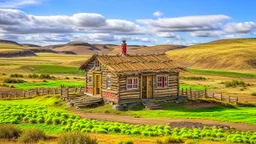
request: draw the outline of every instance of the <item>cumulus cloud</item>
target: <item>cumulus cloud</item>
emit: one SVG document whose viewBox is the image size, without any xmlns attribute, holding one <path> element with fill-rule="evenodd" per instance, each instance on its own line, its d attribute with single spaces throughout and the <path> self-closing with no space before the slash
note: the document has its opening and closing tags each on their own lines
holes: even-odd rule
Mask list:
<svg viewBox="0 0 256 144">
<path fill-rule="evenodd" d="M 162 15 L 164 14 L 160 11 L 157 11 L 153 13 L 153 16 L 158 17 L 164 16 Z"/>
<path fill-rule="evenodd" d="M 166 44 L 180 45 L 189 46 L 197 44 L 198 44 L 200 43 L 194 40 L 184 41 L 177 41 L 167 40 L 163 43 Z"/>
<path fill-rule="evenodd" d="M 4 9 L 0 9 L 0 25 L 2 25 L 2 30 L 6 31 L 6 33 L 30 34 L 31 33 L 54 33 L 81 32 L 79 33 L 97 32 L 101 33 L 103 32 L 108 33 L 123 34 L 127 33 L 128 34 L 138 34 L 145 33 L 145 30 L 140 26 L 132 22 L 124 20 L 110 19 L 105 19 L 102 15 L 94 13 L 81 13 L 75 14 L 71 16 L 64 15 L 48 16 L 41 16 L 29 15 L 19 10 Z"/>
<path fill-rule="evenodd" d="M 159 37 L 168 38 L 173 38 L 177 40 L 182 40 L 184 39 L 180 36 L 174 33 L 170 32 L 159 32 L 155 33 L 155 36 Z"/>
<path fill-rule="evenodd" d="M 40 0 L 1 0 L 0 3 L 0 8 L 18 8 L 28 5 L 35 5 L 40 3 L 42 1 Z"/>
<path fill-rule="evenodd" d="M 172 18 L 160 18 L 156 20 L 150 19 L 138 19 L 137 22 L 144 24 L 159 31 L 167 32 L 174 31 L 181 31 L 185 32 L 192 31 L 207 30 L 211 30 L 220 29 L 220 22 L 222 22 L 231 19 L 231 18 L 225 15 L 204 15 L 202 16 L 191 16 Z"/>
<path fill-rule="evenodd" d="M 255 29 L 256 31 L 256 24 L 253 22 L 246 22 L 242 23 L 228 23 L 226 26 L 225 24 L 224 31 L 231 33 L 250 33 L 254 31 Z"/>
<path fill-rule="evenodd" d="M 190 32 L 189 34 L 190 36 L 201 37 L 220 37 L 226 33 L 222 31 L 196 31 L 194 32 Z"/>
</svg>

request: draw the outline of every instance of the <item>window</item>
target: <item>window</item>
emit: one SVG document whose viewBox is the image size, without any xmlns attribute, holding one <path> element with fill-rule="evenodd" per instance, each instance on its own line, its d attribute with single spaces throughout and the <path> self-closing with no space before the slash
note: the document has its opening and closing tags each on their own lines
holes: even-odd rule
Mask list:
<svg viewBox="0 0 256 144">
<path fill-rule="evenodd" d="M 112 76 L 108 75 L 106 77 L 106 87 L 107 89 L 111 89 L 111 77 Z"/>
<path fill-rule="evenodd" d="M 156 79 L 157 88 L 161 88 L 168 87 L 168 76 L 157 76 Z"/>
<path fill-rule="evenodd" d="M 127 90 L 136 89 L 138 89 L 138 78 L 127 78 Z"/>
<path fill-rule="evenodd" d="M 92 81 L 92 76 L 88 76 L 88 83 L 90 83 L 91 85 Z"/>
<path fill-rule="evenodd" d="M 97 60 L 95 60 L 94 63 L 94 67 L 99 67 L 100 65 L 99 61 Z"/>
</svg>

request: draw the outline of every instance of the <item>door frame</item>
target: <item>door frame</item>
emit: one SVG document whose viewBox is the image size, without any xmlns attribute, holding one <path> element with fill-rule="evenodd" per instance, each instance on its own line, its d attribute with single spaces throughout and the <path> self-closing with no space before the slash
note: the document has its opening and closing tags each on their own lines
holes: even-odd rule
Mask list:
<svg viewBox="0 0 256 144">
<path fill-rule="evenodd" d="M 141 75 L 141 81 L 140 79 L 141 84 L 140 82 L 141 87 L 140 92 L 141 94 L 140 95 L 141 99 L 150 99 L 154 98 L 153 92 L 154 90 L 154 75 Z M 146 98 L 143 98 L 143 80 L 144 82 L 143 78 L 146 78 L 146 87 L 145 85 L 146 91 Z M 152 88 L 150 94 L 151 92 L 151 96 L 149 96 L 148 92 L 149 88 L 148 90 L 149 86 L 148 87 L 149 81 L 148 83 L 149 79 L 148 77 L 152 77 L 151 80 L 152 80 L 151 83 L 150 82 Z"/>
<path fill-rule="evenodd" d="M 101 95 L 102 91 L 102 87 L 101 89 L 102 83 L 102 78 L 101 74 L 97 73 L 93 73 L 93 95 L 97 95 Z M 97 94 L 97 84 L 100 83 L 99 89 L 99 93 Z M 97 81 L 97 77 L 99 77 L 99 82 Z"/>
</svg>

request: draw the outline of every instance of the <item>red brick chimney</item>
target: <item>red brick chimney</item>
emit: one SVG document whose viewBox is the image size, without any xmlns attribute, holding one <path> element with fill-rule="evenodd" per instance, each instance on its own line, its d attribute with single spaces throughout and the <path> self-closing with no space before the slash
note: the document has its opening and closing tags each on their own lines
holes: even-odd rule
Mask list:
<svg viewBox="0 0 256 144">
<path fill-rule="evenodd" d="M 125 56 L 127 55 L 127 47 L 126 40 L 121 41 L 123 42 L 122 45 L 122 55 Z"/>
</svg>

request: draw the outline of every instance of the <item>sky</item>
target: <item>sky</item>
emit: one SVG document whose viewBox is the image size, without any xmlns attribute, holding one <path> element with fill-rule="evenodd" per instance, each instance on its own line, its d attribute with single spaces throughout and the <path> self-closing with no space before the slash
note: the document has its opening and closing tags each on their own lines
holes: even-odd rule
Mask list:
<svg viewBox="0 0 256 144">
<path fill-rule="evenodd" d="M 220 39 L 239 38 L 248 38 L 256 36 L 256 19 L 255 10 L 256 0 L 231 1 L 229 0 L 130 0 L 126 1 L 116 0 L 0 0 L 0 39 L 4 39 L 16 41 L 20 43 L 29 43 L 43 45 L 57 44 L 66 43 L 70 41 L 83 41 L 91 43 L 101 43 L 120 44 L 122 40 L 126 40 L 128 44 L 151 45 L 169 44 L 184 45 L 190 45 L 212 41 Z"/>
</svg>

